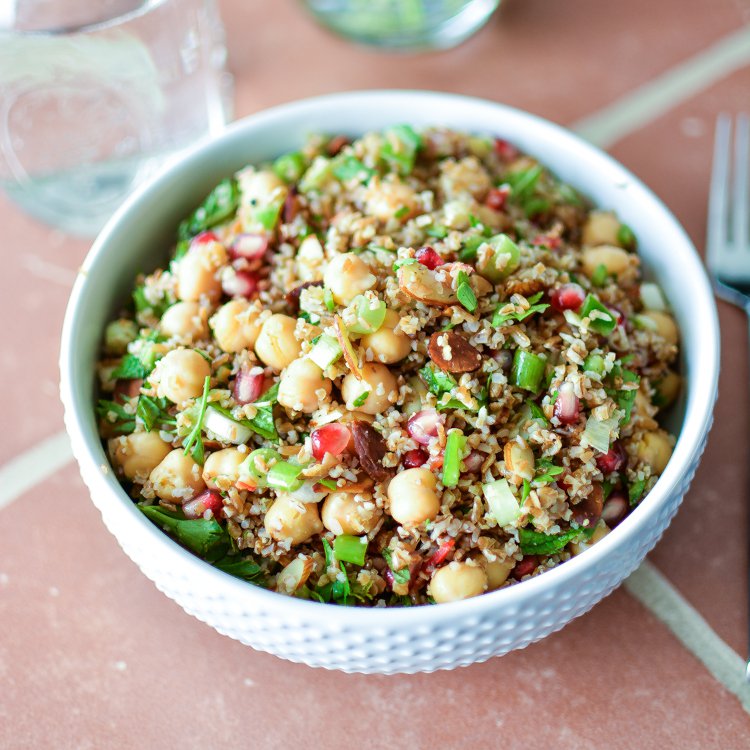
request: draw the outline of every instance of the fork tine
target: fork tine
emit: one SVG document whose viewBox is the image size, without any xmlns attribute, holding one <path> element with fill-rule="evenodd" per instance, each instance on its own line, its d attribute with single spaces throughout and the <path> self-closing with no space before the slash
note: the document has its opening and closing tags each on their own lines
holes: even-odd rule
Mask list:
<svg viewBox="0 0 750 750">
<path fill-rule="evenodd" d="M 732 243 L 736 250 L 744 250 L 748 245 L 748 173 L 750 169 L 750 119 L 746 113 L 738 116 L 735 123 L 735 152 L 733 169 L 734 173 L 734 192 L 732 209 L 733 233 Z"/>
<path fill-rule="evenodd" d="M 715 135 L 713 163 L 709 197 L 707 237 L 707 258 L 709 263 L 719 263 L 719 255 L 726 242 L 729 193 L 729 178 L 731 119 L 728 114 L 722 112 L 717 119 Z"/>
</svg>

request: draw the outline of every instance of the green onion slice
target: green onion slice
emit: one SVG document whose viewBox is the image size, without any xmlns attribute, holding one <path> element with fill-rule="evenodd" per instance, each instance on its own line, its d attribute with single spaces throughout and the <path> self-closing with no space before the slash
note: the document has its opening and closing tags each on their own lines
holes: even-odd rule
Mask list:
<svg viewBox="0 0 750 750">
<path fill-rule="evenodd" d="M 456 487 L 460 476 L 460 466 L 463 458 L 467 440 L 460 429 L 452 429 L 448 431 L 444 456 L 442 482 L 445 487 Z"/>
<path fill-rule="evenodd" d="M 519 348 L 515 351 L 511 373 L 511 382 L 517 386 L 536 394 L 539 390 L 546 364 L 546 357 L 532 353 Z"/>
<path fill-rule="evenodd" d="M 366 536 L 361 537 L 345 534 L 336 537 L 334 543 L 333 549 L 335 558 L 342 562 L 348 562 L 360 566 L 364 564 L 368 541 Z"/>
</svg>

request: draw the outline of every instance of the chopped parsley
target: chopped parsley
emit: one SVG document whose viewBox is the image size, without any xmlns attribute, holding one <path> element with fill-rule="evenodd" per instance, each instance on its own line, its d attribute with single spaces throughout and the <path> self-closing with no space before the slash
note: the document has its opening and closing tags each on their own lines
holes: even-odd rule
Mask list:
<svg viewBox="0 0 750 750">
<path fill-rule="evenodd" d="M 208 397 L 210 389 L 210 376 L 206 376 L 204 383 L 203 393 L 198 405 L 196 418 L 191 430 L 183 444 L 184 450 L 184 455 L 190 454 L 195 462 L 202 465 L 204 463 L 205 451 L 202 435 L 202 429 L 208 402 Z"/>
<path fill-rule="evenodd" d="M 407 584 L 410 580 L 410 571 L 408 567 L 404 567 L 397 570 L 393 568 L 392 551 L 388 548 L 384 548 L 382 551 L 382 555 L 393 574 L 395 584 Z"/>
<path fill-rule="evenodd" d="M 544 484 L 553 482 L 555 477 L 559 475 L 565 470 L 564 467 L 555 465 L 551 458 L 541 458 L 536 461 L 536 471 L 540 472 L 534 477 L 534 481 L 539 484 Z"/>
<path fill-rule="evenodd" d="M 129 434 L 135 430 L 135 416 L 127 412 L 122 405 L 110 400 L 100 399 L 97 405 L 96 410 L 98 417 L 108 424 L 113 426 L 113 432 L 120 435 Z"/>
<path fill-rule="evenodd" d="M 524 555 L 554 555 L 563 550 L 568 543 L 583 535 L 589 535 L 594 529 L 572 528 L 553 535 L 548 534 L 527 528 L 521 528 L 519 532 L 519 544 Z"/>
<path fill-rule="evenodd" d="M 548 309 L 550 305 L 546 303 L 539 303 L 544 292 L 538 292 L 527 299 L 530 305 L 527 310 L 520 312 L 513 312 L 502 315 L 500 311 L 505 305 L 501 304 L 496 310 L 492 319 L 492 326 L 499 327 L 509 322 L 520 322 L 532 315 L 536 313 L 541 313 Z"/>
</svg>

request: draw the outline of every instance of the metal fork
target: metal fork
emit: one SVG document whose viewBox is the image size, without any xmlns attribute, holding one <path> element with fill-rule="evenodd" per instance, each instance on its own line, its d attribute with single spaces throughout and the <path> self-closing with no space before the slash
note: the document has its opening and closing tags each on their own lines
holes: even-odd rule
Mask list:
<svg viewBox="0 0 750 750">
<path fill-rule="evenodd" d="M 749 226 L 750 208 L 749 202 L 750 164 L 750 117 L 746 114 L 738 114 L 734 126 L 734 154 L 732 158 L 732 121 L 730 115 L 722 114 L 717 119 L 708 211 L 707 244 L 707 264 L 717 296 L 743 309 L 750 320 L 750 253 Z M 745 678 L 750 683 L 750 639 Z"/>
</svg>

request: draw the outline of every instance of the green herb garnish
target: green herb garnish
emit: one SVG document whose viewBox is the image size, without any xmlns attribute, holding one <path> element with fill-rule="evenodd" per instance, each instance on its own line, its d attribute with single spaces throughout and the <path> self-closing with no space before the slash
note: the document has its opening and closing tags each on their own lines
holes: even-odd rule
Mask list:
<svg viewBox="0 0 750 750">
<path fill-rule="evenodd" d="M 204 422 L 208 401 L 208 397 L 210 389 L 210 376 L 206 376 L 204 383 L 203 393 L 198 404 L 198 411 L 195 422 L 191 430 L 183 444 L 184 450 L 184 455 L 190 454 L 194 461 L 200 465 L 204 464 L 205 452 L 202 436 L 203 420 Z"/>
<path fill-rule="evenodd" d="M 220 182 L 209 194 L 201 205 L 186 219 L 180 224 L 177 237 L 181 240 L 187 240 L 199 234 L 232 217 L 235 213 L 239 204 L 239 188 L 236 180 L 228 178 Z"/>
<path fill-rule="evenodd" d="M 538 303 L 543 295 L 543 292 L 538 292 L 527 299 L 530 305 L 527 310 L 520 312 L 513 312 L 501 315 L 500 311 L 504 305 L 499 305 L 494 314 L 492 320 L 492 326 L 499 327 L 509 322 L 520 322 L 536 313 L 542 313 L 551 306 L 546 303 Z"/>
<path fill-rule="evenodd" d="M 110 400 L 100 399 L 97 404 L 96 411 L 99 418 L 114 427 L 113 432 L 116 434 L 130 434 L 136 429 L 135 416 L 127 412 L 122 405 Z M 114 422 L 110 417 L 114 415 Z"/>
<path fill-rule="evenodd" d="M 363 406 L 369 396 L 371 392 L 368 390 L 360 394 L 351 404 L 356 408 Z"/>
<path fill-rule="evenodd" d="M 456 292 L 459 303 L 468 311 L 472 313 L 476 310 L 478 305 L 476 296 L 469 282 L 468 275 L 463 271 L 459 271 L 457 279 L 457 288 Z"/>
<path fill-rule="evenodd" d="M 519 541 L 521 550 L 524 555 L 553 555 L 558 553 L 563 550 L 568 543 L 585 534 L 589 530 L 581 528 L 571 529 L 552 535 L 547 534 L 526 528 L 523 528 L 519 530 Z"/>
<path fill-rule="evenodd" d="M 338 156 L 331 162 L 333 175 L 342 182 L 348 182 L 355 179 L 365 182 L 374 174 L 374 171 L 366 166 L 356 157 L 350 154 Z"/>
<path fill-rule="evenodd" d="M 553 482 L 555 477 L 562 473 L 564 471 L 564 467 L 555 465 L 551 458 L 539 458 L 536 462 L 535 468 L 538 473 L 534 476 L 534 481 L 539 484 L 544 484 Z"/>
<path fill-rule="evenodd" d="M 382 551 L 382 555 L 391 571 L 392 571 L 395 583 L 404 585 L 410 582 L 410 571 L 408 566 L 398 569 L 399 570 L 394 569 L 392 557 L 392 550 L 386 547 Z"/>
<path fill-rule="evenodd" d="M 454 378 L 449 374 L 435 367 L 429 362 L 418 372 L 430 392 L 437 396 L 440 396 L 451 391 L 457 384 Z"/>
<path fill-rule="evenodd" d="M 645 490 L 646 480 L 640 479 L 630 484 L 628 490 L 629 504 L 632 506 L 636 506 L 641 499 Z"/>
</svg>

